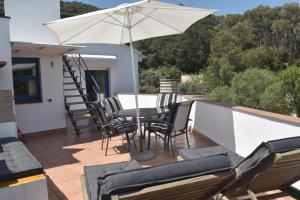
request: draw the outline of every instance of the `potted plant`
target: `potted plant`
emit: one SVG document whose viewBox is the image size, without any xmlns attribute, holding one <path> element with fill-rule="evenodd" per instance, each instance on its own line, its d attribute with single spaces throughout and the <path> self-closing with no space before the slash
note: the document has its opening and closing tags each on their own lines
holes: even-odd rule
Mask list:
<svg viewBox="0 0 300 200">
<path fill-rule="evenodd" d="M 5 61 L 1 61 L 0 59 L 0 68 L 4 67 L 5 65 L 6 67 L 7 62 Z"/>
</svg>

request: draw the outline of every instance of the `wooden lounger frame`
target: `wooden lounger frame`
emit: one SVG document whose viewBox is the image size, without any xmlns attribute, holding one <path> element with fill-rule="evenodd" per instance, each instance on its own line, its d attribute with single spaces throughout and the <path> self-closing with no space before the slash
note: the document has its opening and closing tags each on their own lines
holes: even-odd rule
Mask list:
<svg viewBox="0 0 300 200">
<path fill-rule="evenodd" d="M 127 194 L 116 195 L 112 196 L 112 200 L 202 200 L 213 199 L 212 196 L 216 194 L 222 190 L 224 186 L 236 179 L 234 171 L 230 172 L 202 176 L 183 180 L 165 184 L 160 185 L 146 188 L 139 191 Z M 89 200 L 85 184 L 85 178 L 83 177 L 81 178 L 85 200 Z"/>
<path fill-rule="evenodd" d="M 297 199 L 300 199 L 300 191 L 293 187 L 291 185 L 300 179 L 300 149 L 296 150 L 283 153 L 278 153 L 276 154 L 272 165 L 265 170 L 255 176 L 250 182 L 246 188 L 239 188 L 231 189 L 225 192 L 225 194 L 228 198 L 233 199 L 237 198 L 241 199 L 264 200 L 290 196 Z M 279 192 L 271 194 L 265 194 L 267 192 L 274 191 L 279 189 Z M 243 197 L 246 193 L 248 195 L 243 198 Z M 264 194 L 259 194 L 263 192 Z"/>
</svg>

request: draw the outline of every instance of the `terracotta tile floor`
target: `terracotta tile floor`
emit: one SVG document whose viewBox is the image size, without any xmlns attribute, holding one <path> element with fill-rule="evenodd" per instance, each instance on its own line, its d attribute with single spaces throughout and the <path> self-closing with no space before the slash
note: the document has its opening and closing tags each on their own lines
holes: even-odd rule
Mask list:
<svg viewBox="0 0 300 200">
<path fill-rule="evenodd" d="M 96 130 L 92 130 L 83 132 L 77 137 L 71 128 L 67 130 L 49 134 L 35 135 L 26 137 L 26 145 L 29 149 L 36 157 L 43 166 L 47 177 L 48 185 L 49 200 L 83 200 L 80 177 L 83 173 L 83 167 L 85 166 L 126 161 L 130 159 L 130 157 L 126 150 L 127 145 L 122 143 L 121 137 L 115 137 L 110 143 L 110 147 L 107 155 L 105 158 L 104 151 L 100 149 L 101 142 L 100 137 Z M 176 159 L 176 155 L 173 159 L 169 150 L 164 151 L 162 140 L 156 140 L 152 139 L 151 149 L 155 152 L 156 156 L 153 160 L 142 162 L 143 165 L 150 165 L 164 163 L 173 161 Z M 209 146 L 197 135 L 193 134 L 189 134 L 189 137 L 191 148 L 202 147 Z M 186 140 L 184 136 L 179 136 L 176 140 L 176 150 L 183 148 L 187 148 Z"/>
<path fill-rule="evenodd" d="M 100 149 L 101 142 L 100 137 L 96 130 L 92 130 L 83 132 L 77 137 L 74 132 L 71 128 L 67 130 L 55 133 L 35 135 L 27 137 L 25 144 L 43 166 L 47 177 L 49 197 L 50 200 L 62 200 L 66 199 L 73 200 L 83 200 L 80 179 L 80 175 L 83 175 L 83 166 L 95 165 L 107 163 L 112 163 L 126 161 L 130 159 L 126 143 L 122 144 L 122 140 L 121 137 L 114 137 L 110 143 L 108 152 L 108 156 L 105 157 L 104 151 Z M 176 155 L 173 159 L 169 150 L 164 151 L 162 140 L 156 140 L 153 137 L 151 147 L 156 155 L 155 159 L 141 163 L 144 165 L 150 165 L 170 162 L 176 160 Z M 192 148 L 208 146 L 198 135 L 190 134 L 189 136 L 191 147 Z M 176 150 L 183 148 L 187 148 L 186 140 L 184 136 L 179 136 L 176 140 Z"/>
</svg>

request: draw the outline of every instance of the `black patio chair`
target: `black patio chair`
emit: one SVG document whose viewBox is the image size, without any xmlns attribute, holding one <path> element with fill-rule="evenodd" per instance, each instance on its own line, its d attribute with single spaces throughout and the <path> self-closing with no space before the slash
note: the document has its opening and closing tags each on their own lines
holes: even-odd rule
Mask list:
<svg viewBox="0 0 300 200">
<path fill-rule="evenodd" d="M 145 128 L 148 132 L 148 149 L 150 149 L 151 137 L 151 133 L 153 133 L 164 140 L 164 149 L 167 145 L 171 144 L 172 154 L 174 157 L 174 151 L 172 142 L 172 138 L 181 135 L 185 134 L 188 146 L 190 149 L 190 146 L 188 136 L 188 127 L 189 117 L 192 105 L 193 105 L 194 101 L 189 101 L 185 102 L 182 102 L 174 104 L 170 107 L 169 117 L 168 115 L 167 121 L 157 121 L 154 123 L 152 123 L 145 127 Z"/>
<path fill-rule="evenodd" d="M 121 110 L 123 110 L 122 104 L 121 103 L 119 99 L 117 98 L 119 97 L 108 97 L 110 98 L 106 98 L 103 100 L 103 104 L 105 109 L 108 114 L 108 115 L 110 118 L 114 118 L 113 113 L 117 112 Z"/>
<path fill-rule="evenodd" d="M 107 157 L 107 153 L 109 142 L 110 141 L 112 136 L 121 135 L 125 134 L 128 145 L 128 151 L 130 152 L 131 141 L 132 139 L 135 147 L 137 149 L 134 138 L 136 134 L 137 128 L 137 126 L 131 122 L 117 119 L 113 120 L 109 120 L 105 112 L 103 107 L 98 103 L 99 104 L 90 104 L 90 106 L 96 114 L 97 118 L 101 124 L 102 134 L 102 140 L 101 149 L 103 149 L 104 144 L 104 140 L 107 140 L 105 154 Z"/>
</svg>

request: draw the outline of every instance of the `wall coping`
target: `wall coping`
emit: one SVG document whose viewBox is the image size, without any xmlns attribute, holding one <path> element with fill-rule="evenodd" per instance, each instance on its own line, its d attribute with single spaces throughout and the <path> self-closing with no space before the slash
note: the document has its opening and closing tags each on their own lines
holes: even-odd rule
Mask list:
<svg viewBox="0 0 300 200">
<path fill-rule="evenodd" d="M 253 115 L 264 118 L 281 122 L 284 122 L 292 125 L 299 126 L 300 126 L 300 118 L 286 115 L 275 113 L 267 111 L 259 110 L 257 109 L 240 106 L 231 105 L 219 102 L 212 101 L 208 100 L 196 100 L 206 103 L 211 104 L 228 108 L 233 110 L 234 111 L 240 112 L 248 114 Z"/>
</svg>

